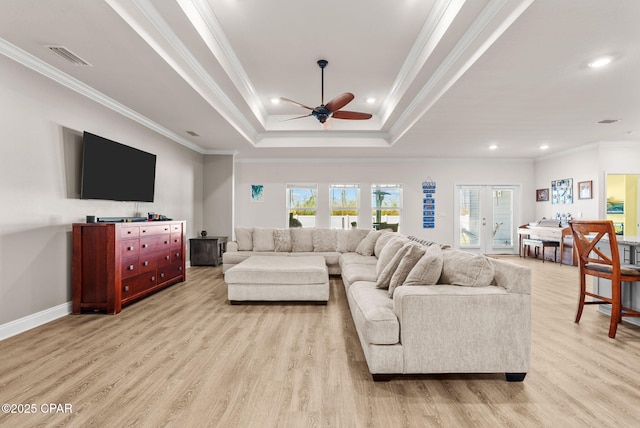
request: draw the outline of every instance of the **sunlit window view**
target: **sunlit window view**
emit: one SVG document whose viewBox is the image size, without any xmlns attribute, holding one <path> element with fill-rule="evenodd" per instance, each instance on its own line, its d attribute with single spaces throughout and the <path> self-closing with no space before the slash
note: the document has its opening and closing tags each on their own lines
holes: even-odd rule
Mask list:
<svg viewBox="0 0 640 428">
<path fill-rule="evenodd" d="M 397 231 L 400 225 L 402 206 L 402 184 L 373 184 L 371 188 L 372 219 L 373 229 L 391 229 Z"/>
<path fill-rule="evenodd" d="M 331 184 L 329 190 L 331 217 L 331 228 L 338 229 L 342 229 L 357 228 L 358 213 L 359 205 L 359 186 L 356 184 Z"/>
<path fill-rule="evenodd" d="M 317 196 L 317 184 L 309 185 L 289 184 L 287 187 L 287 199 L 288 227 L 316 227 Z"/>
</svg>

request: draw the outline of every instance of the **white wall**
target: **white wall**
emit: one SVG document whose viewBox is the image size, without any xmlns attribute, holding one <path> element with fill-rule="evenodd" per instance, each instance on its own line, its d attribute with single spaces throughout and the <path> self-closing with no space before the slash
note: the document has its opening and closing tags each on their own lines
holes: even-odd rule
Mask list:
<svg viewBox="0 0 640 428">
<path fill-rule="evenodd" d="M 574 204 L 554 204 L 550 202 L 537 202 L 535 206 L 536 217 L 527 221 L 539 220 L 543 217 L 552 218 L 556 212 L 565 213 L 570 212 L 574 218 L 595 219 L 605 219 L 606 191 L 606 174 L 640 174 L 640 143 L 634 142 L 602 142 L 587 146 L 582 149 L 574 150 L 536 161 L 535 166 L 535 189 L 550 188 L 552 180 L 568 178 L 573 178 Z M 579 181 L 593 181 L 592 191 L 593 199 L 579 200 L 577 193 L 577 187 Z"/>
<path fill-rule="evenodd" d="M 203 227 L 207 232 L 209 236 L 226 236 L 231 238 L 233 229 L 233 196 L 234 155 L 204 155 L 204 189 L 203 193 L 204 201 L 204 210 Z"/>
<path fill-rule="evenodd" d="M 84 221 L 86 215 L 107 216 L 131 216 L 152 211 L 180 220 L 186 220 L 188 232 L 202 228 L 202 194 L 203 156 L 168 140 L 96 103 L 45 78 L 0 55 L 0 127 L 2 138 L 0 145 L 0 292 L 0 326 L 67 303 L 71 298 L 71 223 Z M 143 203 L 79 200 L 81 137 L 83 129 L 157 155 L 156 195 L 154 203 Z"/>
<path fill-rule="evenodd" d="M 235 169 L 235 226 L 286 227 L 286 183 L 318 183 L 318 221 L 317 227 L 329 227 L 328 186 L 333 183 L 359 183 L 362 195 L 358 228 L 371 228 L 370 184 L 384 182 L 403 183 L 403 220 L 401 226 L 401 232 L 444 243 L 453 243 L 454 223 L 454 188 L 460 184 L 519 184 L 522 194 L 522 206 L 520 212 L 528 213 L 534 210 L 534 199 L 525 196 L 534 194 L 534 162 L 526 160 L 420 159 L 416 160 L 377 161 L 368 160 L 321 161 L 305 159 L 298 160 L 261 161 L 257 160 L 238 160 Z M 429 179 L 436 181 L 436 229 L 422 229 L 422 182 Z M 250 196 L 250 184 L 263 184 L 265 191 L 264 202 L 252 202 Z"/>
</svg>

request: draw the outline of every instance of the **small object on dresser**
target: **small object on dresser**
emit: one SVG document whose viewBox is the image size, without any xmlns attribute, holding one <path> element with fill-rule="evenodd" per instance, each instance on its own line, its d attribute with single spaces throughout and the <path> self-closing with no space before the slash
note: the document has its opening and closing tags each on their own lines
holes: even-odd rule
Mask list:
<svg viewBox="0 0 640 428">
<path fill-rule="evenodd" d="M 94 223 L 96 222 L 96 218 L 95 215 L 87 215 L 86 218 L 86 223 Z"/>
<path fill-rule="evenodd" d="M 202 230 L 200 233 L 200 234 L 202 237 L 206 237 L 207 236 L 207 232 L 206 230 Z"/>
</svg>

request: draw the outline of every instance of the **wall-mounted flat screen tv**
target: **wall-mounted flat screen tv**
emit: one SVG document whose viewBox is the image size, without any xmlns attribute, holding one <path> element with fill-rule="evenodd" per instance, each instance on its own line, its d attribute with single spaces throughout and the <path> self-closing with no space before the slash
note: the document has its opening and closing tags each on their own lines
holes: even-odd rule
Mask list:
<svg viewBox="0 0 640 428">
<path fill-rule="evenodd" d="M 153 202 L 154 198 L 156 159 L 156 155 L 151 154 L 93 134 L 85 131 L 83 135 L 83 146 L 81 192 L 81 199 L 98 199 L 124 201 Z"/>
</svg>

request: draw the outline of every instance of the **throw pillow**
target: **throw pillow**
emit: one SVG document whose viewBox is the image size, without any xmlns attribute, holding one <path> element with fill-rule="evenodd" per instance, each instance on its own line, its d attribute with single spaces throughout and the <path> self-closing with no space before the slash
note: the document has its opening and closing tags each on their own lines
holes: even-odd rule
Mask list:
<svg viewBox="0 0 640 428">
<path fill-rule="evenodd" d="M 312 228 L 292 228 L 288 230 L 290 230 L 292 247 L 292 252 L 313 252 Z"/>
<path fill-rule="evenodd" d="M 358 245 L 355 252 L 365 256 L 369 256 L 373 255 L 375 244 L 378 238 L 382 232 L 378 231 L 372 230 L 366 236 Z"/>
<path fill-rule="evenodd" d="M 275 251 L 274 234 L 274 228 L 269 228 L 255 227 L 253 231 L 253 251 Z"/>
<path fill-rule="evenodd" d="M 416 263 L 409 273 L 403 284 L 404 285 L 433 285 L 437 283 L 442 271 L 443 261 L 442 248 L 438 245 L 431 245 L 426 248 L 425 254 Z"/>
<path fill-rule="evenodd" d="M 366 229 L 352 229 L 348 230 L 337 230 L 337 242 L 336 251 L 341 253 L 352 252 L 356 252 L 357 247 L 368 234 L 370 231 Z"/>
<path fill-rule="evenodd" d="M 290 229 L 276 229 L 274 232 L 274 236 L 275 252 L 292 252 L 292 247 Z"/>
<path fill-rule="evenodd" d="M 401 261 L 409 250 L 412 244 L 410 244 L 403 242 L 400 248 L 396 251 L 394 251 L 392 256 L 390 260 L 384 267 L 378 276 L 376 283 L 376 288 L 389 288 L 391 279 L 398 267 Z"/>
<path fill-rule="evenodd" d="M 391 232 L 388 230 L 383 230 L 382 233 L 376 242 L 374 248 L 374 255 L 379 258 L 382 250 L 387 243 L 392 239 L 400 235 L 397 233 Z"/>
<path fill-rule="evenodd" d="M 463 251 L 450 249 L 443 251 L 443 269 L 438 283 L 455 285 L 479 287 L 491 285 L 495 272 L 494 266 L 487 257 L 483 255 L 470 253 Z"/>
<path fill-rule="evenodd" d="M 423 257 L 426 251 L 426 247 L 416 243 L 411 242 L 404 245 L 409 248 L 408 249 L 402 258 L 397 268 L 390 279 L 388 291 L 390 299 L 391 297 L 392 299 L 394 291 L 397 287 L 402 286 L 409 274 L 412 270 L 417 262 Z"/>
<path fill-rule="evenodd" d="M 312 234 L 313 252 L 335 252 L 336 250 L 337 230 L 333 229 L 313 229 Z"/>
<path fill-rule="evenodd" d="M 376 265 L 376 273 L 378 277 L 384 269 L 390 262 L 396 254 L 403 246 L 407 242 L 406 238 L 400 236 L 396 236 L 387 243 L 381 252 Z"/>
<path fill-rule="evenodd" d="M 252 251 L 253 247 L 253 241 L 252 236 L 253 228 L 235 227 L 235 238 L 238 245 L 238 251 Z"/>
</svg>

